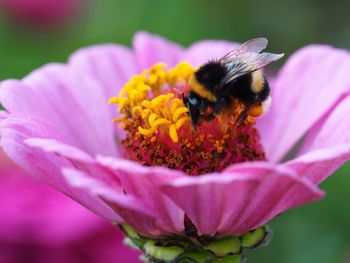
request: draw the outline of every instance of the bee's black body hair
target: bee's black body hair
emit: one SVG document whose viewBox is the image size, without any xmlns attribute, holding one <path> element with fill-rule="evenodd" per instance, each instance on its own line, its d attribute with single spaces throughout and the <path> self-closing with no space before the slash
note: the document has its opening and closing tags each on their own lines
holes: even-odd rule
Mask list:
<svg viewBox="0 0 350 263">
<path fill-rule="evenodd" d="M 225 77 L 227 73 L 227 69 L 217 61 L 210 61 L 200 67 L 195 73 L 195 77 L 199 83 L 201 83 L 204 87 L 208 89 L 215 94 L 215 90 L 216 88 L 224 77 Z"/>
</svg>

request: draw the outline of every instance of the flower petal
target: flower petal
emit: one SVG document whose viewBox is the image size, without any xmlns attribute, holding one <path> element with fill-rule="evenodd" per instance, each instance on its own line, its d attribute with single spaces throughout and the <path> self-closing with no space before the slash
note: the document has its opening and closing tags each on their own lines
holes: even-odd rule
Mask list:
<svg viewBox="0 0 350 263">
<path fill-rule="evenodd" d="M 144 217 L 145 211 L 141 214 L 135 210 L 134 206 L 127 207 L 128 202 L 119 204 L 117 200 L 108 199 L 107 204 L 115 210 L 125 221 L 136 229 L 149 236 L 158 236 L 165 232 L 172 233 L 181 231 L 173 230 L 183 227 L 183 214 L 171 201 L 163 200 L 165 198 L 157 195 L 156 184 L 152 180 L 162 181 L 171 179 L 171 176 L 167 177 L 153 179 L 154 175 L 150 175 L 147 168 L 129 161 L 105 157 L 99 157 L 100 164 L 90 157 L 71 146 L 66 145 L 61 142 L 53 140 L 36 138 L 26 140 L 26 144 L 38 148 L 66 159 L 73 165 L 77 177 L 81 176 L 88 177 L 87 179 L 81 179 L 84 183 L 81 188 L 89 192 L 96 190 L 89 189 L 90 181 L 93 187 L 95 184 L 98 191 L 101 184 L 105 188 L 121 189 L 127 193 L 127 196 L 132 197 L 138 202 L 144 204 L 148 211 L 148 215 L 152 214 L 157 219 L 157 223 L 153 222 L 148 217 L 147 221 Z M 125 183 L 124 176 L 128 176 L 124 170 L 128 171 L 131 170 L 135 173 L 144 175 L 143 177 L 137 178 L 139 183 L 133 182 L 129 183 Z M 171 224 L 171 227 L 166 227 L 162 228 L 163 224 L 166 225 Z M 140 194 L 141 188 L 143 192 Z M 135 184 L 130 186 L 131 183 Z M 81 172 L 85 175 L 80 174 Z"/>
<path fill-rule="evenodd" d="M 0 231 L 0 243 L 5 242 L 16 242 L 24 240 L 46 246 L 67 244 L 75 240 L 86 237 L 87 234 L 99 231 L 103 220 L 56 190 L 34 179 L 20 171 L 12 163 L 12 167 L 5 171 L 1 165 L 0 176 L 0 199 L 2 203 L 0 211 L 1 224 Z M 0 159 L 4 158 L 0 152 Z M 0 245 L 0 251 L 4 247 Z"/>
<path fill-rule="evenodd" d="M 238 46 L 238 43 L 228 41 L 218 40 L 206 40 L 204 41 L 200 41 L 193 44 L 185 50 L 184 54 L 181 57 L 181 61 L 187 61 L 194 66 L 199 66 L 211 60 L 219 59 L 220 58 Z"/>
<path fill-rule="evenodd" d="M 0 121 L 5 119 L 9 117 L 9 113 L 3 110 L 0 110 Z"/>
<path fill-rule="evenodd" d="M 106 104 L 109 98 L 119 93 L 119 91 L 129 79 L 133 75 L 138 74 L 135 56 L 129 48 L 118 45 L 110 44 L 106 44 L 104 45 L 99 45 L 80 49 L 71 55 L 69 59 L 69 65 L 79 73 L 87 74 L 95 78 L 95 80 L 101 83 L 105 96 L 105 102 Z"/>
<path fill-rule="evenodd" d="M 134 37 L 133 46 L 139 67 L 140 71 L 148 68 L 152 66 L 157 63 L 163 62 L 169 67 L 176 65 L 179 61 L 180 56 L 183 51 L 182 47 L 159 36 L 155 35 L 145 32 L 138 32 Z"/>
<path fill-rule="evenodd" d="M 344 50 L 337 49 L 323 45 L 312 45 L 302 49 L 291 56 L 279 74 L 272 89 L 272 95 L 273 103 L 270 112 L 258 122 L 262 137 L 262 141 L 270 161 L 279 161 L 304 134 L 324 115 L 338 102 L 340 98 L 350 92 L 350 79 L 349 75 L 350 65 L 350 53 Z"/>
<path fill-rule="evenodd" d="M 127 224 L 133 227 L 138 231 L 143 234 L 153 233 L 156 228 L 156 223 L 152 212 L 141 199 L 138 199 L 131 195 L 126 195 L 121 192 L 119 192 L 109 186 L 81 171 L 74 169 L 63 169 L 63 174 L 70 186 L 88 193 L 97 199 L 100 199 L 120 215 L 123 220 L 115 223 L 122 223 L 127 222 Z M 155 232 L 158 236 L 159 232 Z"/>
<path fill-rule="evenodd" d="M 111 122 L 111 118 L 105 97 L 99 84 L 87 75 L 79 75 L 64 65 L 56 64 L 51 64 L 45 66 L 29 75 L 23 81 L 13 80 L 3 81 L 0 88 L 0 101 L 7 110 L 12 113 L 23 113 L 39 117 L 51 123 L 60 131 L 70 144 L 82 149 L 92 155 L 99 153 L 103 153 L 109 155 L 117 155 L 113 134 L 113 127 Z"/>
<path fill-rule="evenodd" d="M 41 149 L 48 153 L 51 153 L 66 159 L 73 165 L 74 169 L 63 168 L 63 174 L 68 184 L 72 187 L 84 192 L 97 199 L 101 199 L 106 204 L 114 210 L 121 218 L 118 220 L 113 220 L 119 223 L 127 223 L 145 235 L 153 236 L 157 236 L 161 234 L 153 217 L 156 213 L 149 207 L 145 203 L 143 199 L 139 199 L 132 195 L 125 195 L 121 186 L 119 178 L 114 174 L 104 169 L 95 162 L 95 160 L 85 154 L 72 146 L 66 145 L 61 142 L 53 140 L 36 138 L 25 140 L 28 145 Z"/>
<path fill-rule="evenodd" d="M 306 136 L 301 150 L 297 158 L 285 164 L 288 167 L 294 170 L 302 176 L 307 178 L 317 185 L 329 176 L 350 158 L 350 135 L 349 131 L 350 127 L 350 120 L 348 117 L 350 113 L 350 96 L 341 101 L 332 112 L 318 122 L 309 132 Z"/>
<path fill-rule="evenodd" d="M 345 143 L 350 143 L 350 135 L 349 131 L 350 127 L 350 117 L 349 119 L 350 111 L 350 96 L 347 96 L 326 116 L 320 120 L 317 124 L 313 126 L 305 137 L 301 150 L 301 154 L 309 152 L 318 149 L 328 148 L 337 145 Z"/>
<path fill-rule="evenodd" d="M 290 208 L 298 206 L 318 199 L 322 197 L 322 192 L 305 180 L 299 178 L 290 170 L 283 168 L 275 167 L 267 163 L 250 163 L 247 165 L 239 165 L 233 166 L 220 174 L 211 174 L 206 176 L 181 178 L 171 183 L 165 184 L 162 188 L 165 193 L 181 208 L 182 208 L 195 225 L 200 233 L 204 235 L 215 235 L 216 233 L 224 235 L 231 234 L 239 235 L 260 226 L 264 224 L 280 213 Z"/>
<path fill-rule="evenodd" d="M 116 189 L 121 189 L 121 183 L 119 178 L 108 172 L 96 163 L 95 159 L 85 153 L 74 147 L 63 143 L 59 141 L 51 139 L 33 138 L 24 140 L 25 144 L 30 146 L 34 148 L 38 148 L 45 152 L 59 156 L 67 160 L 75 169 L 83 171 L 90 174 L 94 178 L 101 181 L 105 184 Z"/>
<path fill-rule="evenodd" d="M 171 170 L 166 168 L 156 167 L 144 167 L 134 162 L 108 157 L 98 156 L 98 162 L 107 167 L 108 167 L 121 179 L 123 187 L 127 194 L 130 194 L 146 202 L 149 207 L 151 207 L 154 212 L 154 217 L 157 218 L 157 228 L 163 233 L 182 233 L 184 229 L 184 214 L 182 210 L 177 207 L 174 203 L 159 190 L 159 185 L 166 182 L 172 181 L 177 178 L 186 176 L 180 172 Z"/>
<path fill-rule="evenodd" d="M 47 122 L 38 118 L 30 117 L 20 114 L 15 114 L 0 122 L 0 128 L 1 146 L 5 153 L 19 166 L 33 176 L 48 183 L 59 190 L 77 201 L 99 215 L 111 220 L 120 221 L 120 217 L 100 199 L 96 199 L 81 191 L 77 191 L 73 189 L 67 184 L 62 176 L 61 171 L 62 167 L 72 168 L 76 167 L 66 158 L 53 154 L 47 153 L 29 146 L 25 142 L 26 140 L 33 137 L 53 139 L 62 142 L 66 142 L 65 138 L 61 135 Z M 70 155 L 77 155 L 75 152 Z"/>
<path fill-rule="evenodd" d="M 115 105 L 108 104 L 108 99 L 117 95 L 124 85 L 130 78 L 132 76 L 138 73 L 138 68 L 135 57 L 130 49 L 120 45 L 106 44 L 81 49 L 75 52 L 69 59 L 69 64 L 73 70 L 74 70 L 79 74 L 87 74 L 95 79 L 102 86 L 105 98 L 103 103 L 110 109 L 109 123 L 113 118 L 117 118 L 120 116 L 116 109 Z M 118 126 L 118 125 L 113 124 L 115 131 L 118 136 L 118 139 L 124 137 L 125 133 Z"/>
<path fill-rule="evenodd" d="M 32 147 L 35 147 L 40 148 L 46 152 L 50 152 L 62 155 L 72 160 L 78 160 L 84 162 L 91 162 L 94 160 L 89 155 L 72 146 L 64 144 L 62 142 L 55 140 L 51 139 L 35 138 L 29 138 L 24 141 L 24 143 Z"/>
</svg>

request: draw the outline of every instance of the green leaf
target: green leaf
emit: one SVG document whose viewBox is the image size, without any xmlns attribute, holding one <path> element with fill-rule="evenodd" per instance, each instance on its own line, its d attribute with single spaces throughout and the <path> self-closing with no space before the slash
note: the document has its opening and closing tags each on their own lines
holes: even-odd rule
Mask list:
<svg viewBox="0 0 350 263">
<path fill-rule="evenodd" d="M 144 250 L 146 254 L 153 258 L 160 260 L 168 261 L 173 260 L 177 257 L 182 253 L 184 252 L 184 249 L 180 247 L 176 246 L 161 247 L 155 245 L 156 242 L 152 240 L 148 240 L 144 245 Z"/>
<path fill-rule="evenodd" d="M 265 226 L 252 231 L 247 233 L 242 236 L 242 247 L 245 248 L 251 249 L 256 247 L 264 243 L 267 239 L 269 233 L 269 229 Z"/>
<path fill-rule="evenodd" d="M 210 242 L 208 246 L 205 248 L 211 251 L 216 255 L 220 257 L 227 256 L 225 255 L 232 254 L 239 254 L 241 251 L 241 242 L 239 238 L 235 236 L 229 238 Z"/>
</svg>

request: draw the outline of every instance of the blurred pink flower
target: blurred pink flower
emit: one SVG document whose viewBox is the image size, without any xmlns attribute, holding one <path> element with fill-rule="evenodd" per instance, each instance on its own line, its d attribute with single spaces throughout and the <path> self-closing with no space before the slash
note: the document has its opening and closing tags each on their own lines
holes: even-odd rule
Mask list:
<svg viewBox="0 0 350 263">
<path fill-rule="evenodd" d="M 84 0 L 0 0 L 0 6 L 3 11 L 12 18 L 18 21 L 29 24 L 43 27 L 44 28 L 55 25 L 61 24 L 74 16 L 78 11 L 81 7 Z"/>
<path fill-rule="evenodd" d="M 0 229 L 0 262 L 8 263 L 33 262 L 65 262 L 69 263 L 90 262 L 111 262 L 111 258 L 119 258 L 128 263 L 138 262 L 137 252 L 131 250 L 122 244 L 122 233 L 110 225 L 79 205 L 73 202 L 62 194 L 35 180 L 25 175 L 6 158 L 1 152 L 0 155 L 0 194 L 1 204 L 0 215 L 1 220 Z"/>
<path fill-rule="evenodd" d="M 286 210 L 321 198 L 324 194 L 316 186 L 329 176 L 350 157 L 349 108 L 350 75 L 350 52 L 325 45 L 312 45 L 304 47 L 291 56 L 271 84 L 273 105 L 269 113 L 258 120 L 258 126 L 268 160 L 233 164 L 220 173 L 213 173 L 200 176 L 189 176 L 181 171 L 160 167 L 146 167 L 136 162 L 123 159 L 119 142 L 124 132 L 115 128 L 111 121 L 114 116 L 114 109 L 105 102 L 120 90 L 130 77 L 159 62 L 165 62 L 170 68 L 181 61 L 187 61 L 196 67 L 210 58 L 218 58 L 232 49 L 237 44 L 224 41 L 202 41 L 185 48 L 160 37 L 139 32 L 134 38 L 133 49 L 111 44 L 95 46 L 79 50 L 70 57 L 67 64 L 49 64 L 35 71 L 22 80 L 8 80 L 3 82 L 0 89 L 0 100 L 7 111 L 2 113 L 1 130 L 1 146 L 10 158 L 28 172 L 55 187 L 99 215 L 113 222 L 126 223 L 144 235 L 152 237 L 167 234 L 184 235 L 185 217 L 195 225 L 199 235 L 218 235 L 241 234 L 264 224 Z M 300 140 L 301 145 L 293 159 L 283 158 Z"/>
</svg>

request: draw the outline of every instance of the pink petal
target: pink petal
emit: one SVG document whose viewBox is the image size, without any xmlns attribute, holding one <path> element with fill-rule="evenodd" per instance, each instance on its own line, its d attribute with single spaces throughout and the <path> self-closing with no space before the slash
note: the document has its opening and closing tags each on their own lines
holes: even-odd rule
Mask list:
<svg viewBox="0 0 350 263">
<path fill-rule="evenodd" d="M 3 81 L 0 88 L 0 101 L 9 112 L 14 113 L 19 112 L 39 117 L 46 120 L 56 127 L 65 137 L 69 143 L 82 149 L 90 154 L 103 153 L 110 155 L 117 155 L 116 151 L 110 114 L 105 97 L 102 92 L 101 86 L 93 79 L 87 75 L 77 74 L 64 65 L 54 64 L 50 64 L 39 69 L 31 74 L 22 81 L 14 80 Z"/>
<path fill-rule="evenodd" d="M 0 262 L 4 263 L 17 262 L 34 262 L 41 263 L 45 262 L 49 263 L 90 262 L 109 263 L 111 258 L 119 258 L 124 263 L 138 263 L 138 252 L 122 244 L 123 234 L 106 221 L 93 214 L 82 206 L 50 187 L 26 175 L 13 165 L 8 164 L 8 160 L 0 151 L 0 197 L 1 203 L 0 216 L 1 220 L 0 229 Z"/>
<path fill-rule="evenodd" d="M 25 141 L 30 146 L 39 148 L 46 152 L 51 153 L 66 159 L 72 164 L 75 170 L 68 174 L 75 173 L 74 178 L 81 178 L 77 182 L 68 180 L 71 186 L 78 187 L 92 194 L 96 191 L 95 196 L 103 196 L 105 191 L 113 191 L 110 189 L 118 189 L 127 193 L 126 197 L 133 198 L 130 202 L 128 201 L 120 203 L 122 200 L 108 198 L 108 195 L 104 197 L 104 201 L 111 207 L 128 223 L 140 231 L 144 234 L 152 236 L 157 236 L 165 232 L 173 233 L 174 229 L 162 228 L 162 217 L 168 220 L 177 219 L 176 223 L 183 225 L 183 213 L 180 214 L 178 209 L 171 206 L 172 202 L 168 207 L 166 202 L 162 203 L 157 198 L 159 196 L 153 197 L 157 202 L 162 204 L 166 207 L 155 206 L 152 199 L 147 199 L 148 197 L 132 190 L 128 191 L 130 189 L 124 184 L 122 185 L 121 180 L 125 172 L 115 172 L 113 169 L 119 166 L 126 170 L 130 169 L 134 172 L 145 170 L 142 166 L 129 161 L 103 157 L 99 157 L 108 165 L 102 166 L 86 154 L 71 146 L 63 144 L 58 141 L 46 139 L 33 138 Z M 138 181 L 143 185 L 135 187 L 147 188 L 148 184 L 150 188 L 147 191 L 154 193 L 156 186 L 147 180 L 153 178 L 145 173 L 144 181 Z M 144 205 L 148 209 L 135 213 L 135 206 L 132 202 L 137 202 Z M 145 219 L 145 213 L 151 214 L 158 220 L 156 225 L 150 218 Z M 171 214 L 172 217 L 169 219 L 167 214 Z M 163 224 L 169 224 L 167 221 Z"/>
<path fill-rule="evenodd" d="M 131 195 L 126 195 L 111 188 L 102 182 L 95 179 L 83 172 L 72 169 L 64 169 L 63 173 L 67 181 L 71 186 L 86 192 L 92 195 L 100 198 L 123 218 L 126 223 L 131 226 L 140 233 L 153 236 L 157 236 L 161 234 L 158 230 L 153 211 L 140 199 L 138 199 Z"/>
<path fill-rule="evenodd" d="M 70 66 L 79 73 L 87 74 L 100 83 L 105 95 L 105 104 L 111 96 L 116 96 L 119 92 L 119 91 L 130 78 L 133 75 L 138 74 L 135 56 L 133 54 L 131 50 L 123 46 L 111 44 L 107 44 L 103 45 L 99 45 L 80 49 L 71 55 L 69 62 Z M 113 107 L 114 113 L 115 111 L 115 107 Z"/>
<path fill-rule="evenodd" d="M 119 206 L 142 213 L 146 216 L 152 217 L 152 213 L 142 202 L 131 195 L 125 195 L 122 191 L 118 191 L 111 187 L 81 171 L 74 169 L 67 168 L 63 168 L 62 171 L 63 174 L 68 183 L 73 187 L 80 189 L 84 189 L 92 195 L 94 195 Z"/>
<path fill-rule="evenodd" d="M 82 151 L 72 146 L 64 144 L 62 142 L 55 140 L 51 139 L 33 138 L 29 138 L 24 141 L 28 146 L 40 148 L 45 151 L 63 155 L 71 160 L 78 160 L 82 162 L 91 162 L 94 160 L 89 155 Z"/>
<path fill-rule="evenodd" d="M 178 206 L 184 210 L 186 214 L 196 226 L 199 232 L 204 235 L 226 234 L 234 234 L 239 235 L 264 224 L 280 213 L 290 208 L 298 206 L 313 201 L 317 200 L 322 197 L 322 192 L 305 180 L 299 178 L 290 170 L 283 168 L 275 167 L 266 163 L 249 163 L 248 165 L 234 166 L 231 167 L 221 174 L 214 174 L 198 177 L 191 177 L 181 178 L 173 182 L 163 186 L 163 190 Z"/>
<path fill-rule="evenodd" d="M 62 194 L 46 185 L 41 183 L 27 175 L 20 173 L 13 167 L 15 171 L 5 174 L 0 171 L 0 196 L 2 204 L 0 211 L 1 222 L 0 231 L 0 242 L 19 242 L 24 239 L 28 242 L 35 242 L 47 245 L 57 245 L 75 240 L 83 237 L 89 233 L 98 229 L 102 220 L 78 204 Z M 80 223 L 84 220 L 84 224 Z"/>
<path fill-rule="evenodd" d="M 350 113 L 350 96 L 349 96 L 341 101 L 332 112 L 318 122 L 308 133 L 305 138 L 303 146 L 297 158 L 285 164 L 288 167 L 294 170 L 302 176 L 307 178 L 317 185 L 330 175 L 348 160 L 350 159 L 350 135 L 349 131 L 350 127 L 350 118 L 348 117 Z"/>
<path fill-rule="evenodd" d="M 334 172 L 343 164 L 350 159 L 350 143 L 346 144 L 342 144 L 327 148 L 328 149 L 323 149 L 312 151 L 301 156 L 284 164 L 284 166 L 289 168 L 293 170 L 301 176 L 307 178 L 311 182 L 316 185 L 320 183 L 327 178 Z"/>
<path fill-rule="evenodd" d="M 134 162 L 108 157 L 99 156 L 98 161 L 103 165 L 110 168 L 122 181 L 123 188 L 127 194 L 130 194 L 144 201 L 154 212 L 154 217 L 157 218 L 157 227 L 163 233 L 182 233 L 184 229 L 184 212 L 176 206 L 169 198 L 163 195 L 161 191 L 159 191 L 159 185 L 166 182 L 172 181 L 180 177 L 185 177 L 182 173 L 165 168 L 157 167 L 144 167 Z"/>
<path fill-rule="evenodd" d="M 3 110 L 0 110 L 0 121 L 4 119 L 8 118 L 9 114 L 9 113 Z"/>
<path fill-rule="evenodd" d="M 105 98 L 103 103 L 110 109 L 109 123 L 114 118 L 120 117 L 116 105 L 108 104 L 108 99 L 119 94 L 119 92 L 130 78 L 135 74 L 139 74 L 135 56 L 129 48 L 118 45 L 110 44 L 106 44 L 81 49 L 72 54 L 69 60 L 69 64 L 73 70 L 77 72 L 77 74 L 87 74 L 95 79 L 100 85 L 102 87 Z M 120 138 L 124 137 L 125 133 L 115 124 L 112 125 L 118 137 L 116 141 Z"/>
<path fill-rule="evenodd" d="M 59 141 L 51 139 L 31 138 L 24 141 L 26 145 L 28 145 L 34 148 L 38 148 L 45 152 L 59 156 L 65 159 L 75 167 L 75 169 L 83 171 L 90 174 L 90 176 L 96 179 L 101 181 L 105 184 L 116 189 L 121 189 L 121 183 L 119 178 L 115 176 L 99 165 L 97 164 L 95 160 L 85 153 L 74 147 L 63 143 Z"/>
<path fill-rule="evenodd" d="M 5 153 L 19 166 L 30 174 L 48 183 L 85 206 L 99 215 L 111 220 L 120 221 L 119 216 L 100 199 L 92 197 L 84 192 L 73 189 L 67 184 L 62 176 L 61 171 L 62 167 L 75 168 L 75 165 L 70 162 L 67 158 L 53 154 L 47 153 L 29 146 L 24 142 L 32 137 L 53 139 L 61 142 L 65 142 L 64 137 L 57 132 L 51 125 L 44 121 L 37 118 L 16 114 L 18 115 L 12 115 L 7 119 L 0 122 L 0 128 L 1 146 Z M 78 153 L 71 153 L 71 155 L 78 155 Z"/>
<path fill-rule="evenodd" d="M 350 119 L 349 117 L 350 113 L 350 96 L 348 96 L 340 102 L 329 114 L 320 120 L 317 124 L 312 127 L 306 136 L 300 153 L 305 153 L 309 152 L 313 150 L 327 148 L 337 145 L 345 143 L 350 143 Z"/>
<path fill-rule="evenodd" d="M 183 48 L 177 44 L 169 41 L 159 36 L 155 35 L 145 32 L 139 32 L 134 36 L 133 43 L 133 48 L 135 52 L 135 56 L 137 60 L 139 67 L 139 71 L 146 69 L 152 66 L 157 63 L 166 63 L 169 68 L 175 65 L 179 62 L 179 58 L 183 51 Z"/>
<path fill-rule="evenodd" d="M 200 41 L 193 44 L 187 49 L 186 49 L 184 53 L 181 57 L 180 61 L 187 61 L 196 67 L 201 65 L 211 60 L 218 59 L 220 58 L 238 46 L 238 43 L 226 41 L 218 40 L 207 40 L 203 41 Z"/>
<path fill-rule="evenodd" d="M 350 55 L 347 51 L 321 45 L 313 45 L 304 48 L 292 55 L 279 74 L 272 89 L 272 94 L 273 104 L 270 112 L 259 121 L 259 123 L 263 143 L 270 161 L 279 161 L 304 134 L 324 115 L 337 103 L 342 96 L 349 93 L 350 89 L 350 79 L 349 75 L 350 65 Z"/>
</svg>

